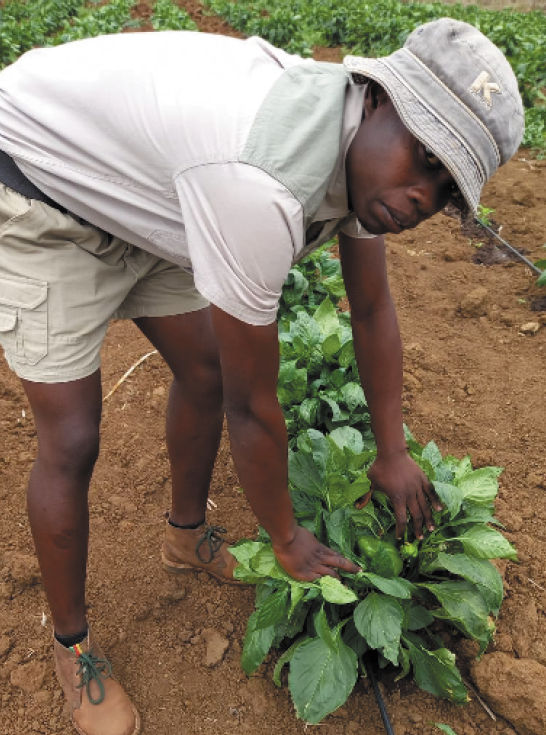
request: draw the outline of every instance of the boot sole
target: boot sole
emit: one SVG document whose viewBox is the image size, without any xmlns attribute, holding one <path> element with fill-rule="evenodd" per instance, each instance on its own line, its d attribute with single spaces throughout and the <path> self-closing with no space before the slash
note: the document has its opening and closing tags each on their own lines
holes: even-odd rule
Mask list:
<svg viewBox="0 0 546 735">
<path fill-rule="evenodd" d="M 203 572 L 213 577 L 223 583 L 240 587 L 247 587 L 251 585 L 242 581 L 227 578 L 207 569 L 186 564 L 178 563 L 168 560 L 162 552 L 162 563 L 165 570 L 170 574 L 187 574 L 193 572 Z"/>
</svg>

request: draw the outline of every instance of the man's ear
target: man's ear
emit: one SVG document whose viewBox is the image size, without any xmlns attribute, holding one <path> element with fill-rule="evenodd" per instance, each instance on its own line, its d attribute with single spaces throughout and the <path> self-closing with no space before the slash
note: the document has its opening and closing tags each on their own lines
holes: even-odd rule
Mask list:
<svg viewBox="0 0 546 735">
<path fill-rule="evenodd" d="M 364 101 L 364 110 L 365 116 L 386 102 L 390 102 L 390 98 L 382 86 L 374 80 L 370 80 L 367 84 Z"/>
</svg>

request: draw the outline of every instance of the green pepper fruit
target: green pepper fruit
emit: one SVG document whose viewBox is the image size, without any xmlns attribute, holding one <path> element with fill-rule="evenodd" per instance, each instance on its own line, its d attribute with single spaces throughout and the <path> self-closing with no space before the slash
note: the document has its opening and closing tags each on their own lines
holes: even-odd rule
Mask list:
<svg viewBox="0 0 546 735">
<path fill-rule="evenodd" d="M 374 556 L 382 542 L 381 540 L 375 537 L 371 536 L 361 536 L 357 542 L 362 555 L 368 558 L 370 558 Z"/>
<path fill-rule="evenodd" d="M 419 543 L 416 539 L 412 544 L 407 542 L 403 544 L 399 551 L 400 555 L 403 560 L 417 558 L 419 554 Z"/>
<path fill-rule="evenodd" d="M 381 576 L 388 578 L 399 576 L 403 568 L 403 562 L 395 546 L 389 543 L 373 537 L 367 536 L 361 536 L 357 542 L 360 550 L 363 556 L 370 560 L 370 571 Z"/>
</svg>

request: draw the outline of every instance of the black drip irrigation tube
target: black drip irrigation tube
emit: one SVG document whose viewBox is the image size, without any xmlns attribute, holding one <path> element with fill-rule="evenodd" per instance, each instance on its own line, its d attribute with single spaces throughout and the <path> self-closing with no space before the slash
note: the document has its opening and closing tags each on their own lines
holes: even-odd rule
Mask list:
<svg viewBox="0 0 546 735">
<path fill-rule="evenodd" d="M 476 216 L 475 221 L 498 240 L 507 248 L 526 264 L 529 267 L 540 276 L 544 272 L 540 269 L 533 263 L 501 237 L 489 226 Z"/>
<path fill-rule="evenodd" d="M 370 678 L 376 700 L 387 735 L 395 735 L 392 725 L 390 721 L 385 702 L 381 693 L 375 673 L 375 668 L 374 661 L 369 652 L 364 655 L 363 660 L 366 672 Z"/>
</svg>

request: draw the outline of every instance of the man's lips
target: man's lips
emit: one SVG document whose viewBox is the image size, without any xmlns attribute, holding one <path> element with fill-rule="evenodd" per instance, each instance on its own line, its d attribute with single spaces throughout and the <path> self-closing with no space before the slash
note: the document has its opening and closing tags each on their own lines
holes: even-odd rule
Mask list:
<svg viewBox="0 0 546 735">
<path fill-rule="evenodd" d="M 405 230 L 415 226 L 407 216 L 397 210 L 394 210 L 383 203 L 383 211 L 385 215 L 385 223 L 389 231 L 395 234 L 398 234 Z"/>
</svg>

